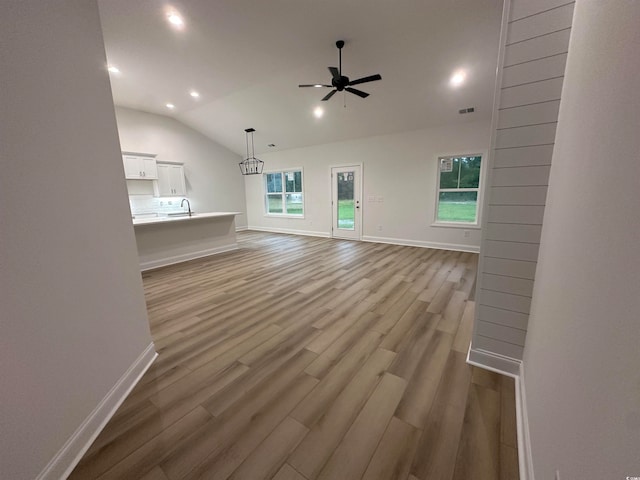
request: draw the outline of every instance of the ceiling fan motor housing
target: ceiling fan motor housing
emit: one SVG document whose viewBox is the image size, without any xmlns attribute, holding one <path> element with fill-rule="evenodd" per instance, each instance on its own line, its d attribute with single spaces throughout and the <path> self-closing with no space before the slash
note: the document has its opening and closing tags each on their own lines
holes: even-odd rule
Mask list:
<svg viewBox="0 0 640 480">
<path fill-rule="evenodd" d="M 333 78 L 332 81 L 332 85 L 339 91 L 343 91 L 349 84 L 349 78 L 345 76 L 341 76 L 337 79 Z"/>
</svg>

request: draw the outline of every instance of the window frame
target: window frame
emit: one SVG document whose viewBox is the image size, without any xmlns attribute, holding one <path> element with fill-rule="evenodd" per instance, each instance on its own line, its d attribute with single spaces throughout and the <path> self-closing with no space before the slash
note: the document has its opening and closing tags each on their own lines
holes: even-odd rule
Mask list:
<svg viewBox="0 0 640 480">
<path fill-rule="evenodd" d="M 263 194 L 264 216 L 269 217 L 282 217 L 300 219 L 304 219 L 305 217 L 306 208 L 304 186 L 304 172 L 302 167 L 292 167 L 290 168 L 283 168 L 264 171 L 262 175 Z M 302 197 L 302 214 L 292 214 L 286 212 L 286 194 L 299 193 Z M 284 175 L 288 172 L 300 172 L 301 176 L 301 192 L 286 192 L 286 181 Z M 267 175 L 281 174 L 282 192 L 268 192 L 267 181 Z M 273 213 L 269 212 L 269 196 L 274 196 L 280 194 L 282 202 L 283 213 Z"/>
<path fill-rule="evenodd" d="M 436 181 L 434 209 L 432 226 L 437 227 L 446 227 L 472 229 L 480 229 L 482 223 L 481 218 L 484 190 L 484 181 L 487 155 L 483 152 L 477 152 L 475 153 L 454 154 L 438 155 L 436 161 Z M 481 160 L 480 167 L 479 179 L 477 188 L 440 188 L 441 173 L 440 170 L 441 160 L 449 158 L 462 158 L 464 157 L 480 157 Z M 441 192 L 477 192 L 476 213 L 476 222 L 464 222 L 442 221 L 438 220 L 438 212 Z"/>
</svg>

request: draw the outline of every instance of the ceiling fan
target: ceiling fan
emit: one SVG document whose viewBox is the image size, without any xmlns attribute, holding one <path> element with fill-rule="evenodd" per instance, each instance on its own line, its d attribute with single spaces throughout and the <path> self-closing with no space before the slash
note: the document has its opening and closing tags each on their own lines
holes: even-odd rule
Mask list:
<svg viewBox="0 0 640 480">
<path fill-rule="evenodd" d="M 352 86 L 382 79 L 381 75 L 377 74 L 360 78 L 355 80 L 351 80 L 347 77 L 342 75 L 341 60 L 341 51 L 345 43 L 343 40 L 340 40 L 335 43 L 339 51 L 339 68 L 333 67 L 328 67 L 329 70 L 332 76 L 331 85 L 325 84 L 310 84 L 298 85 L 302 88 L 311 87 L 322 88 L 320 87 L 335 88 L 325 96 L 321 101 L 328 101 L 336 92 L 345 90 L 362 98 L 366 98 L 369 94 L 358 89 L 352 88 Z"/>
</svg>

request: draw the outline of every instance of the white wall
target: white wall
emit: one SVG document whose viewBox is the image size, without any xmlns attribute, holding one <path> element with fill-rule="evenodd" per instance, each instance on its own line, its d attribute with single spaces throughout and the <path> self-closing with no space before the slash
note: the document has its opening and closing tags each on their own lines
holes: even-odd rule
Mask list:
<svg viewBox="0 0 640 480">
<path fill-rule="evenodd" d="M 490 140 L 490 122 L 476 122 L 335 143 L 263 154 L 258 157 L 265 161 L 265 171 L 293 167 L 304 167 L 305 219 L 268 217 L 264 211 L 264 190 L 261 176 L 245 176 L 249 227 L 314 233 L 328 236 L 331 230 L 331 195 L 330 166 L 348 165 L 354 163 L 363 163 L 363 238 L 386 239 L 394 242 L 457 248 L 477 251 L 480 243 L 480 230 L 469 228 L 469 237 L 464 237 L 464 230 L 459 228 L 433 227 L 437 176 L 437 156 L 450 154 L 487 153 Z M 383 197 L 383 203 L 367 202 L 368 196 Z"/>
<path fill-rule="evenodd" d="M 191 202 L 192 209 L 197 212 L 226 211 L 238 211 L 244 214 L 236 216 L 236 227 L 246 226 L 245 186 L 238 165 L 242 158 L 203 135 L 178 121 L 169 117 L 147 113 L 127 108 L 116 107 L 116 115 L 121 146 L 123 151 L 157 154 L 157 162 L 168 161 L 183 162 L 187 186 L 187 194 Z"/>
<path fill-rule="evenodd" d="M 35 478 L 146 348 L 151 344 L 135 242 L 129 211 L 105 56 L 96 2 L 65 0 L 12 0 L 0 3 L 0 43 L 1 47 L 0 90 L 0 290 L 1 320 L 0 347 L 0 478 L 16 480 Z"/>
<path fill-rule="evenodd" d="M 524 357 L 524 376 L 535 479 L 552 479 L 557 468 L 561 479 L 619 479 L 640 476 L 640 295 L 640 257 L 638 253 L 640 234 L 639 192 L 640 166 L 640 97 L 637 90 L 640 73 L 640 2 L 629 0 L 609 2 L 578 0 L 576 4 L 549 187 L 535 287 Z"/>
</svg>

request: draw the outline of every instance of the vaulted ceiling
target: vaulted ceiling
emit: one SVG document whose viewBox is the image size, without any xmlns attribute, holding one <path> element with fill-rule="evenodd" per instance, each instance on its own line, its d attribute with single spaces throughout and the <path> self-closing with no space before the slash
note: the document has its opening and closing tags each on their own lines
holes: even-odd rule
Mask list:
<svg viewBox="0 0 640 480">
<path fill-rule="evenodd" d="M 502 0 L 184 0 L 170 4 L 155 0 L 99 0 L 108 63 L 121 71 L 111 76 L 114 104 L 174 117 L 241 155 L 245 152 L 244 128 L 255 127 L 255 152 L 292 148 L 490 118 L 497 59 Z M 330 83 L 329 66 L 338 66 L 338 52 L 334 42 L 344 39 L 343 73 L 353 79 L 379 72 L 383 80 L 357 86 L 371 95 L 366 100 L 348 93 L 337 93 L 328 103 L 319 101 L 330 89 L 297 87 L 302 83 Z M 450 75 L 462 68 L 466 73 L 466 82 L 458 88 L 450 87 Z M 171 12 L 179 13 L 184 23 L 179 30 L 166 21 Z M 475 113 L 460 116 L 458 109 L 475 106 Z M 324 106 L 323 118 L 314 117 L 313 108 Z M 191 89 L 201 94 L 197 99 L 190 97 Z M 176 106 L 172 111 L 166 107 L 167 102 Z"/>
</svg>

